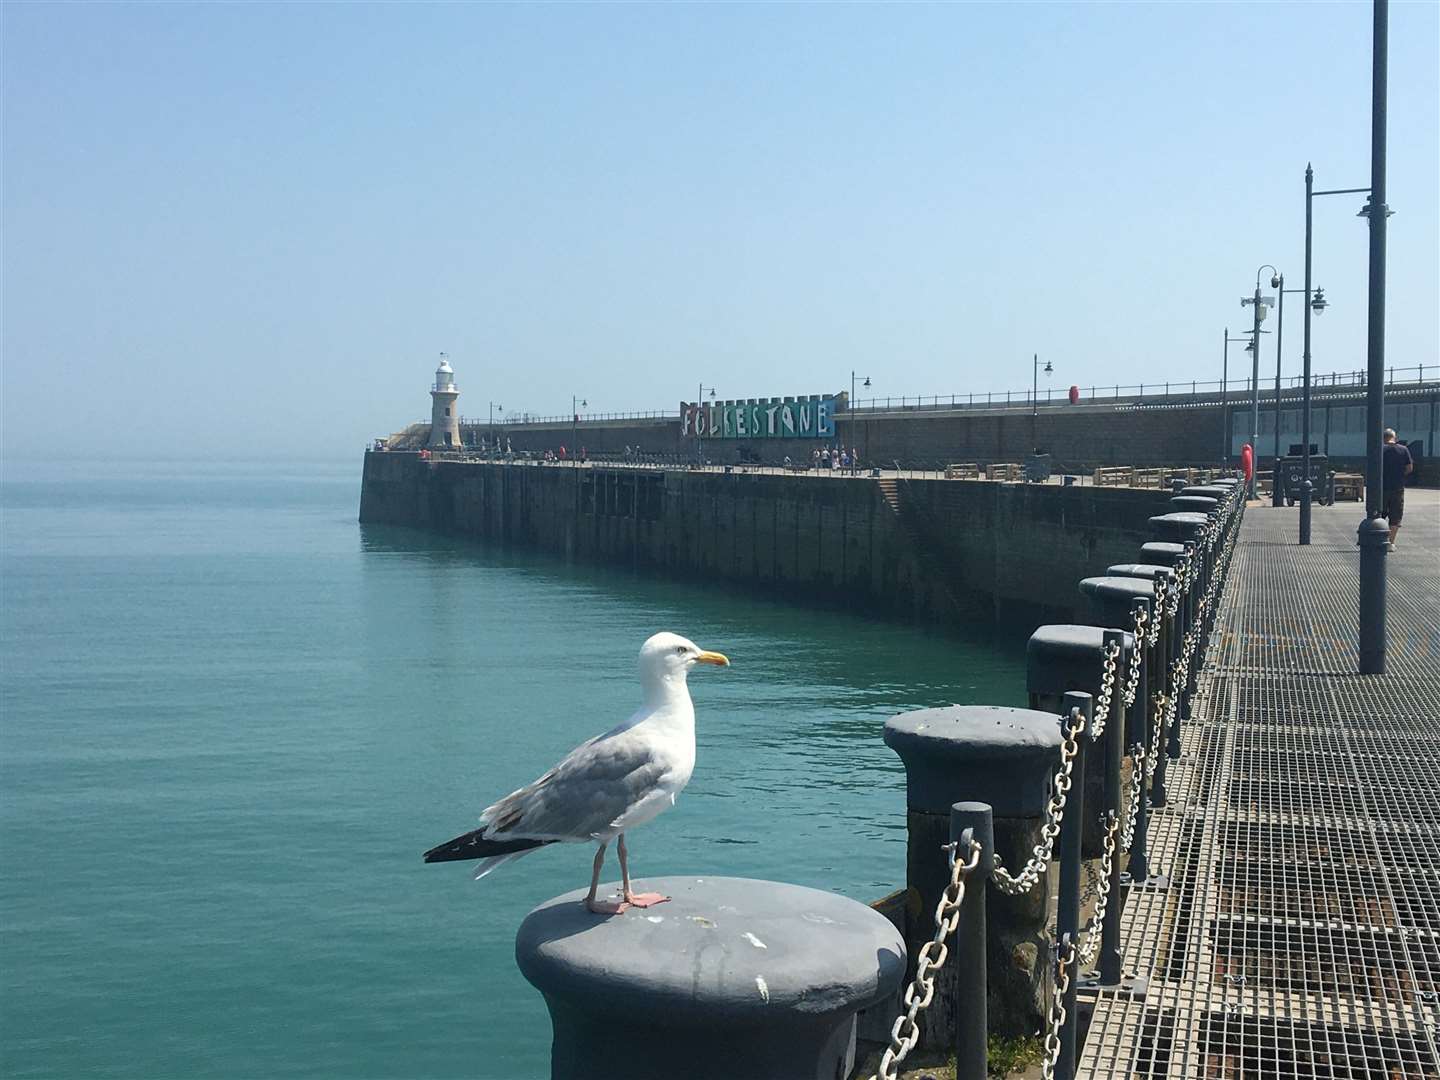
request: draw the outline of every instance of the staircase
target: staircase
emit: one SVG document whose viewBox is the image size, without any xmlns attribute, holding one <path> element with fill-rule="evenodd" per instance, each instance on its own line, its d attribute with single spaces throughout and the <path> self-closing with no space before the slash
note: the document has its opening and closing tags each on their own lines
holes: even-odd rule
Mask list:
<svg viewBox="0 0 1440 1080">
<path fill-rule="evenodd" d="M 938 588 L 954 612 L 961 613 L 965 610 L 958 601 L 951 587 L 948 571 L 926 541 L 924 531 L 915 519 L 915 512 L 907 509 L 907 502 L 902 495 L 901 480 L 894 477 L 882 477 L 875 480 L 885 502 L 894 515 L 896 524 L 914 556 L 918 572 L 922 579 Z"/>
</svg>

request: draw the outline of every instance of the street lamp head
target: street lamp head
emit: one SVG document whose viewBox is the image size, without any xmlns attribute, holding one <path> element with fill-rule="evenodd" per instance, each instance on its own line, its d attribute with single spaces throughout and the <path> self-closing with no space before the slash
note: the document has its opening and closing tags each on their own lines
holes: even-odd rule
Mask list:
<svg viewBox="0 0 1440 1080">
<path fill-rule="evenodd" d="M 715 388 L 710 388 L 710 395 L 709 395 L 712 399 L 716 397 L 716 392 Z"/>
<path fill-rule="evenodd" d="M 1283 276 L 1277 272 L 1271 277 L 1271 288 L 1281 288 L 1283 284 Z"/>
<path fill-rule="evenodd" d="M 870 388 L 872 384 L 870 377 L 867 376 L 864 381 L 862 385 L 865 388 Z"/>
<path fill-rule="evenodd" d="M 1255 353 L 1255 343 L 1253 339 L 1246 343 L 1245 352 L 1251 353 Z"/>
<path fill-rule="evenodd" d="M 1046 374 L 1052 374 L 1054 369 L 1052 363 L 1047 360 L 1046 367 L 1043 369 Z"/>
<path fill-rule="evenodd" d="M 1318 317 L 1329 305 L 1323 294 L 1323 288 L 1317 287 L 1315 291 L 1315 295 L 1311 302 L 1311 309 Z"/>
</svg>

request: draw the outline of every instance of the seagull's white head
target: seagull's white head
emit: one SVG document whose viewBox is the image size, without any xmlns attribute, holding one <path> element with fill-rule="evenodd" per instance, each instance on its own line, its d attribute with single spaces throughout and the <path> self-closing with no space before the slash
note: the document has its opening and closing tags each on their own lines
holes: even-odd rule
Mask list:
<svg viewBox="0 0 1440 1080">
<path fill-rule="evenodd" d="M 668 632 L 662 632 L 652 636 L 642 645 L 639 655 L 639 668 L 642 681 L 647 687 L 665 683 L 683 682 L 689 669 L 698 664 L 729 666 L 729 659 L 721 653 L 702 650 L 687 638 Z"/>
</svg>

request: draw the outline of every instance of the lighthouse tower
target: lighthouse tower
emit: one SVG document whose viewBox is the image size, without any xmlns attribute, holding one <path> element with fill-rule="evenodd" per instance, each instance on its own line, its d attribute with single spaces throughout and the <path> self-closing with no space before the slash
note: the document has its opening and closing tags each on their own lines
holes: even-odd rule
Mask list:
<svg viewBox="0 0 1440 1080">
<path fill-rule="evenodd" d="M 444 353 L 436 371 L 434 383 L 431 390 L 432 402 L 432 412 L 431 431 L 428 446 L 432 448 L 457 447 L 461 445 L 459 416 L 456 404 L 459 392 L 455 384 L 453 369 Z"/>
</svg>

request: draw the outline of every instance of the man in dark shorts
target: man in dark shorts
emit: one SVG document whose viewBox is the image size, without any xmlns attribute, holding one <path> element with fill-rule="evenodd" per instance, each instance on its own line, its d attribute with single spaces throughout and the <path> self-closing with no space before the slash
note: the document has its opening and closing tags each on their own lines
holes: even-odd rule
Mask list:
<svg viewBox="0 0 1440 1080">
<path fill-rule="evenodd" d="M 1389 547 L 1393 552 L 1398 531 L 1401 526 L 1404 511 L 1405 477 L 1413 471 L 1414 466 L 1413 459 L 1407 447 L 1398 444 L 1396 432 L 1388 428 L 1383 431 L 1382 480 L 1383 515 L 1389 520 Z"/>
</svg>

